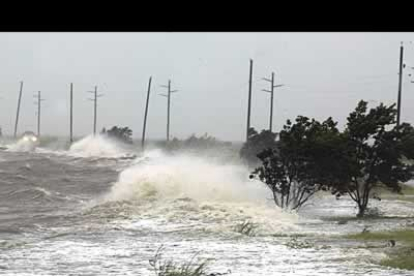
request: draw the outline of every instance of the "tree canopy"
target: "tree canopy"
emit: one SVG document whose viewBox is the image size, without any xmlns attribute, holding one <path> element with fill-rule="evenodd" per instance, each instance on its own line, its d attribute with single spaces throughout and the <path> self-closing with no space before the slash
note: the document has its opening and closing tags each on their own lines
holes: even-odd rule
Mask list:
<svg viewBox="0 0 414 276">
<path fill-rule="evenodd" d="M 254 128 L 250 128 L 248 132 L 248 138 L 246 142 L 245 142 L 240 150 L 240 157 L 244 160 L 251 166 L 256 166 L 260 161 L 257 155 L 264 150 L 269 148 L 276 149 L 277 143 L 276 139 L 277 135 L 269 130 L 262 130 L 259 134 Z"/>
<path fill-rule="evenodd" d="M 333 145 L 337 142 L 339 132 L 336 127 L 336 123 L 329 118 L 322 123 L 299 115 L 293 125 L 289 119 L 280 134 L 280 139 L 277 148 L 270 148 L 266 149 L 257 155 L 262 163 L 262 165 L 254 170 L 251 177 L 256 177 L 265 184 L 272 192 L 275 204 L 284 209 L 298 209 L 305 203 L 318 191 L 322 189 L 326 190 L 328 181 L 332 178 L 328 169 L 333 163 L 336 153 Z"/>
<path fill-rule="evenodd" d="M 343 156 L 339 161 L 343 170 L 343 174 L 348 176 L 337 183 L 333 183 L 332 188 L 333 193 L 339 197 L 344 194 L 348 194 L 357 204 L 358 208 L 358 216 L 363 216 L 368 206 L 369 199 L 371 196 L 373 188 L 382 186 L 396 192 L 401 192 L 401 183 L 409 180 L 413 177 L 414 167 L 406 161 L 414 158 L 414 130 L 412 126 L 406 123 L 396 126 L 396 115 L 397 111 L 394 105 L 387 106 L 381 103 L 380 105 L 368 111 L 367 102 L 361 100 L 354 111 L 348 116 L 346 129 L 343 133 Z"/>
<path fill-rule="evenodd" d="M 396 192 L 401 192 L 401 184 L 413 178 L 414 174 L 414 167 L 411 162 L 414 157 L 414 129 L 409 123 L 402 123 L 399 127 L 395 125 L 396 110 L 394 105 L 387 106 L 383 104 L 368 110 L 366 101 L 360 101 L 354 111 L 348 116 L 345 130 L 341 133 L 337 128 L 337 123 L 330 118 L 321 123 L 303 116 L 298 116 L 294 124 L 288 120 L 280 134 L 280 138 L 276 147 L 263 150 L 257 155 L 261 162 L 261 166 L 255 169 L 250 177 L 256 177 L 268 186 L 272 191 L 275 203 L 283 208 L 298 209 L 315 193 L 320 190 L 329 190 L 338 198 L 346 194 L 357 203 L 358 211 L 358 216 L 363 216 L 366 210 L 374 188 L 382 186 Z"/>
</svg>

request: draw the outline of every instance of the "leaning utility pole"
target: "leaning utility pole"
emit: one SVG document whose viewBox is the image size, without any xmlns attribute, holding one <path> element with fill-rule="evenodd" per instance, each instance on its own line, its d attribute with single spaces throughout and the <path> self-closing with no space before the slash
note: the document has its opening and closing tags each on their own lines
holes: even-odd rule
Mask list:
<svg viewBox="0 0 414 276">
<path fill-rule="evenodd" d="M 37 136 L 40 137 L 40 130 L 41 114 L 41 102 L 45 100 L 41 98 L 41 91 L 38 91 L 37 96 L 35 95 L 33 96 L 37 98 L 37 102 L 35 103 L 37 106 L 38 107 L 37 112 Z"/>
<path fill-rule="evenodd" d="M 168 101 L 167 108 L 167 128 L 166 141 L 169 142 L 170 132 L 170 113 L 171 97 L 171 93 L 177 92 L 179 90 L 171 90 L 171 80 L 168 80 L 168 85 L 162 85 L 160 86 L 164 87 L 168 89 L 168 94 L 159 94 L 162 96 L 167 97 Z"/>
<path fill-rule="evenodd" d="M 273 112 L 274 92 L 274 88 L 283 86 L 283 84 L 278 85 L 274 85 L 274 72 L 272 72 L 271 79 L 263 78 L 263 80 L 270 82 L 271 86 L 271 88 L 270 90 L 262 89 L 262 90 L 271 94 L 270 103 L 270 111 L 269 128 L 270 132 L 272 132 L 273 120 Z"/>
<path fill-rule="evenodd" d="M 23 85 L 23 81 L 21 81 L 20 84 L 20 90 L 18 100 L 17 107 L 17 111 L 15 121 L 14 134 L 14 138 L 16 138 L 17 134 L 18 123 L 19 119 L 20 108 L 22 93 Z"/>
<path fill-rule="evenodd" d="M 142 150 L 144 150 L 145 144 L 145 140 L 146 128 L 147 118 L 149 102 L 150 93 L 152 77 L 149 78 L 149 79 L 147 95 L 146 104 L 145 112 L 144 117 L 144 122 L 143 127 L 142 138 L 141 142 Z"/>
<path fill-rule="evenodd" d="M 74 143 L 73 142 L 73 83 L 71 83 L 70 86 L 70 144 Z"/>
<path fill-rule="evenodd" d="M 87 91 L 90 93 L 94 93 L 94 98 L 92 99 L 88 99 L 94 101 L 94 113 L 93 130 L 93 134 L 96 135 L 97 116 L 97 101 L 98 97 L 100 97 L 104 95 L 102 94 L 97 95 L 97 86 L 95 86 L 95 90 L 93 91 Z"/>
<path fill-rule="evenodd" d="M 403 46 L 401 43 L 400 49 L 400 53 L 399 70 L 399 78 L 398 93 L 397 112 L 397 126 L 401 125 L 400 124 L 401 106 L 401 102 L 402 84 L 402 80 L 403 72 L 402 74 L 403 68 Z"/>
<path fill-rule="evenodd" d="M 250 125 L 251 107 L 251 103 L 252 87 L 252 83 L 253 65 L 253 61 L 254 60 L 250 59 L 250 65 L 249 82 L 248 100 L 248 105 L 247 120 L 246 137 L 246 141 L 248 140 Z"/>
</svg>

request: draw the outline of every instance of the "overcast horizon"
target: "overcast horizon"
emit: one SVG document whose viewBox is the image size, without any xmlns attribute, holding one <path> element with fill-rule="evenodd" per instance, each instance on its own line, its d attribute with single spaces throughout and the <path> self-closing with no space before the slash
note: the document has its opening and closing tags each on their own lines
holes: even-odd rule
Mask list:
<svg viewBox="0 0 414 276">
<path fill-rule="evenodd" d="M 69 136 L 69 88 L 72 81 L 74 86 L 74 136 L 83 136 L 91 133 L 93 124 L 93 103 L 87 100 L 95 85 L 104 96 L 98 100 L 98 131 L 115 125 L 131 127 L 134 139 L 141 137 L 148 80 L 152 76 L 152 87 L 147 127 L 147 139 L 164 139 L 166 134 L 166 99 L 158 95 L 167 91 L 159 85 L 166 85 L 171 78 L 172 89 L 180 90 L 172 95 L 171 120 L 171 137 L 186 138 L 192 134 L 201 135 L 207 133 L 221 140 L 240 141 L 245 140 L 249 70 L 249 59 L 254 59 L 251 125 L 260 131 L 269 127 L 269 94 L 261 90 L 269 88 L 269 83 L 261 79 L 270 77 L 273 70 L 276 75 L 275 84 L 285 84 L 275 89 L 273 131 L 279 131 L 287 119 L 294 120 L 298 114 L 321 120 L 331 116 L 343 127 L 347 116 L 361 99 L 369 101 L 370 105 L 395 103 L 397 99 L 400 44 L 404 40 L 404 63 L 408 65 L 404 70 L 401 121 L 414 122 L 414 113 L 409 109 L 414 103 L 414 78 L 408 74 L 414 73 L 414 44 L 409 43 L 414 37 L 411 33 L 181 33 L 0 33 L 0 125 L 5 136 L 13 134 L 20 80 L 24 82 L 18 133 L 28 130 L 36 131 L 36 108 L 33 95 L 40 90 L 45 100 L 42 104 L 41 135 Z"/>
</svg>

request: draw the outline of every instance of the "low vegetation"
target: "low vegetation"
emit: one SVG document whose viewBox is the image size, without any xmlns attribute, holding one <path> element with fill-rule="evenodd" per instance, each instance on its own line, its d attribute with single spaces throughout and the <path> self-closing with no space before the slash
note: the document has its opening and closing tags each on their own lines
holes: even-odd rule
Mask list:
<svg viewBox="0 0 414 276">
<path fill-rule="evenodd" d="M 236 232 L 247 236 L 253 236 L 255 233 L 256 228 L 257 230 L 257 225 L 251 222 L 247 221 L 236 225 L 234 229 Z"/>
<path fill-rule="evenodd" d="M 292 249 L 305 249 L 312 248 L 314 245 L 305 240 L 304 241 L 300 240 L 299 241 L 297 237 L 292 237 L 288 242 L 284 244 L 286 246 Z"/>
<path fill-rule="evenodd" d="M 394 193 L 390 192 L 388 189 L 381 187 L 376 188 L 378 189 L 373 190 L 373 192 L 381 201 L 381 199 L 394 200 L 398 200 L 414 202 L 414 187 L 402 184 L 401 187 L 401 191 L 398 193 Z"/>
<path fill-rule="evenodd" d="M 203 135 L 198 137 L 194 134 L 187 138 L 183 140 L 177 139 L 179 138 L 174 138 L 166 144 L 164 145 L 165 149 L 171 152 L 180 151 L 193 151 L 198 153 L 207 151 L 212 150 L 226 150 L 233 145 L 229 142 L 221 141 L 212 136 L 211 136 L 206 133 Z"/>
<path fill-rule="evenodd" d="M 380 265 L 401 269 L 414 270 L 414 230 L 408 229 L 403 230 L 380 232 L 366 232 L 358 234 L 347 235 L 346 238 L 351 239 L 366 241 L 383 241 L 385 247 L 392 247 L 388 254 L 388 257 L 380 261 Z"/>
<path fill-rule="evenodd" d="M 403 248 L 397 252 L 392 256 L 386 259 L 382 260 L 380 264 L 384 266 L 392 267 L 402 269 L 410 270 L 414 270 L 414 249 L 412 248 Z"/>
<path fill-rule="evenodd" d="M 366 232 L 355 234 L 351 234 L 346 236 L 347 238 L 352 239 L 368 241 L 373 240 L 371 241 L 380 240 L 390 240 L 392 239 L 396 241 L 408 242 L 414 245 L 414 230 L 406 229 L 404 230 L 389 231 L 377 232 Z"/>
<path fill-rule="evenodd" d="M 149 263 L 156 276 L 213 276 L 226 275 L 230 273 L 230 271 L 223 273 L 207 272 L 207 267 L 210 260 L 209 259 L 200 261 L 195 260 L 198 254 L 198 253 L 194 254 L 191 259 L 183 263 L 178 263 L 172 260 L 162 260 L 162 254 L 163 246 L 160 246 L 156 252 L 155 256 L 149 260 Z"/>
</svg>

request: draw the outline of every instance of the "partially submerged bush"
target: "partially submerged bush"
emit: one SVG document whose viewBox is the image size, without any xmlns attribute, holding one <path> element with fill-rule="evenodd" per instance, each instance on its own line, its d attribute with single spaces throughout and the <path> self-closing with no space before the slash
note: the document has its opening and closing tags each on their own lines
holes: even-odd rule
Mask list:
<svg viewBox="0 0 414 276">
<path fill-rule="evenodd" d="M 384 266 L 402 269 L 410 270 L 414 270 L 414 248 L 403 248 L 394 254 L 389 256 L 381 261 L 380 264 Z"/>
<path fill-rule="evenodd" d="M 285 245 L 286 246 L 293 249 L 304 249 L 313 247 L 314 246 L 310 243 L 306 241 L 301 241 L 296 238 L 298 237 L 294 237 L 290 239 Z"/>
<path fill-rule="evenodd" d="M 230 271 L 225 273 L 207 273 L 207 266 L 210 260 L 210 259 L 205 260 L 197 262 L 196 263 L 195 259 L 199 253 L 194 254 L 191 259 L 183 263 L 177 263 L 172 260 L 162 260 L 162 254 L 163 246 L 160 246 L 156 252 L 155 256 L 148 261 L 153 270 L 156 276 L 213 276 L 226 275 L 230 273 Z"/>
<path fill-rule="evenodd" d="M 346 235 L 345 238 L 366 241 L 378 241 L 382 242 L 382 246 L 370 246 L 370 248 L 391 247 L 387 253 L 387 258 L 380 261 L 380 265 L 396 268 L 403 269 L 414 270 L 414 230 L 410 229 L 404 229 L 402 230 L 389 231 L 377 232 L 365 232 L 363 233 Z M 367 246 L 363 247 L 367 249 Z"/>
<path fill-rule="evenodd" d="M 251 222 L 247 221 L 244 222 L 239 224 L 237 224 L 234 229 L 234 230 L 239 233 L 248 236 L 253 236 L 257 227 L 257 225 Z"/>
</svg>

